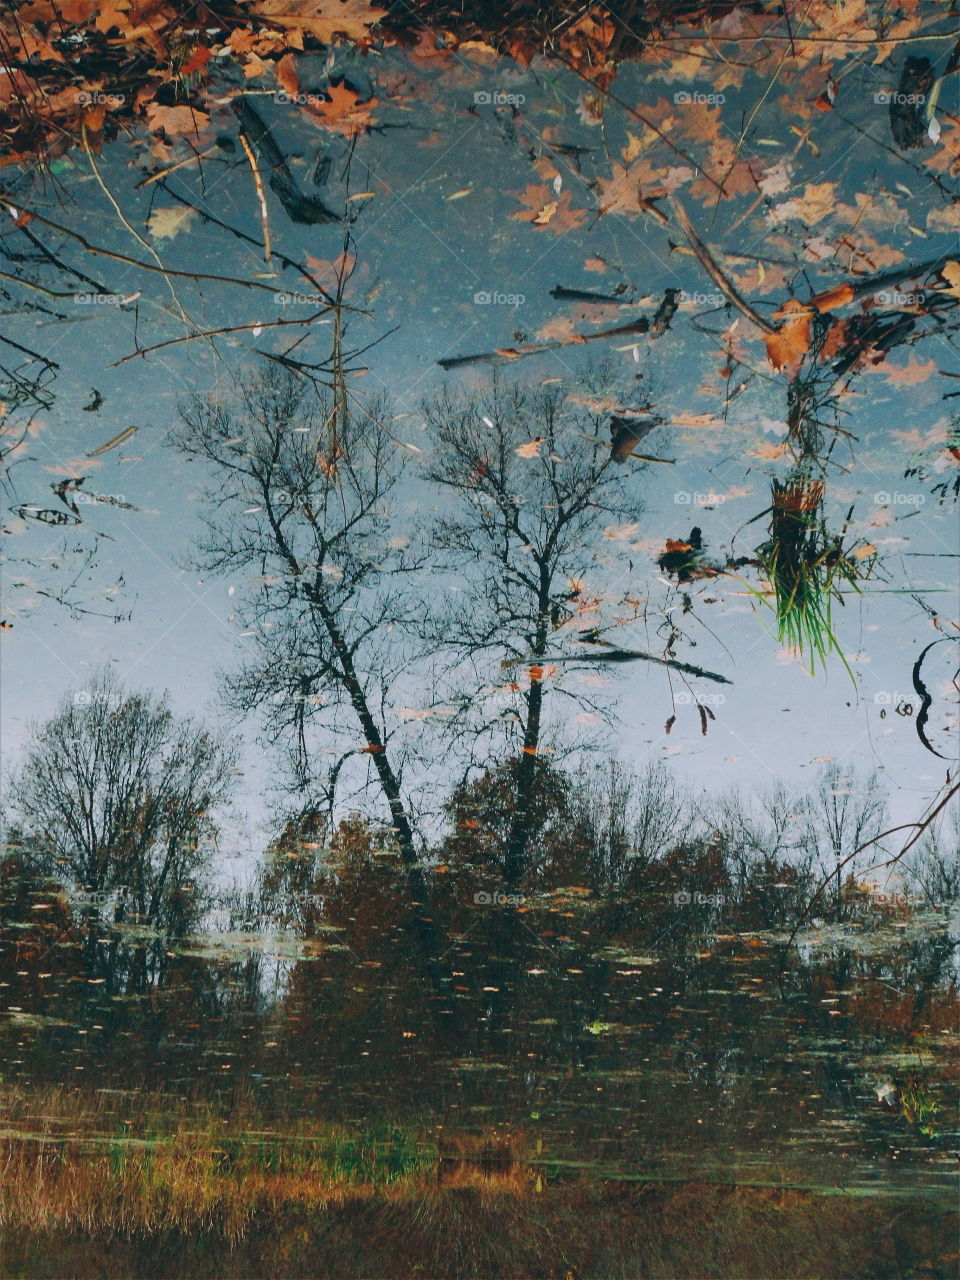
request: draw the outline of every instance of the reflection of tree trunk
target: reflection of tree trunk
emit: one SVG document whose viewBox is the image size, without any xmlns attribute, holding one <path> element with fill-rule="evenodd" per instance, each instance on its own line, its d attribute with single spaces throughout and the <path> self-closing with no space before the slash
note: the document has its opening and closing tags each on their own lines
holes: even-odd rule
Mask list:
<svg viewBox="0 0 960 1280">
<path fill-rule="evenodd" d="M 341 670 L 341 679 L 364 733 L 367 752 L 372 755 L 382 789 L 390 809 L 393 827 L 404 863 L 408 867 L 415 865 L 418 860 L 411 826 L 402 799 L 399 783 L 389 760 L 383 740 L 370 709 L 362 683 L 355 668 L 351 654 L 332 613 L 318 591 L 310 589 L 308 593 L 319 612 L 325 628 L 336 651 Z"/>
<path fill-rule="evenodd" d="M 418 861 L 412 828 L 402 798 L 399 782 L 390 762 L 382 736 L 379 732 L 349 647 L 319 584 L 306 581 L 297 558 L 288 544 L 269 505 L 269 492 L 264 494 L 277 547 L 292 570 L 294 577 L 302 582 L 306 599 L 316 611 L 336 654 L 339 668 L 336 678 L 347 694 L 364 734 L 367 752 L 372 756 L 381 786 L 391 812 L 392 822 L 404 864 L 409 868 L 414 867 Z"/>
<path fill-rule="evenodd" d="M 505 852 L 504 871 L 505 884 L 511 888 L 518 886 L 524 872 L 532 817 L 533 793 L 537 770 L 537 755 L 540 741 L 543 701 L 543 689 L 540 674 L 529 667 L 531 683 L 527 703 L 527 710 L 522 751 L 517 768 L 513 815 Z M 533 652 L 539 663 L 546 651 L 549 593 L 542 590 L 540 616 Z"/>
</svg>

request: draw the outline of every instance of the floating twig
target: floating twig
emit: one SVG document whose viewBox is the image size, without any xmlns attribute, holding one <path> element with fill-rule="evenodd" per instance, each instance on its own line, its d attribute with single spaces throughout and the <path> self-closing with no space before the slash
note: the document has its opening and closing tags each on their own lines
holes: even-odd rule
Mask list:
<svg viewBox="0 0 960 1280">
<path fill-rule="evenodd" d="M 95 458 L 109 451 L 123 443 L 134 435 L 138 431 L 138 427 L 134 426 L 130 426 L 108 441 L 86 455 L 89 458 Z"/>
<path fill-rule="evenodd" d="M 588 342 L 626 334 L 637 334 L 649 332 L 650 323 L 644 316 L 626 325 L 591 334 L 583 335 L 576 334 L 565 340 L 557 340 L 520 349 L 502 348 L 495 351 L 465 356 L 448 358 L 437 361 L 438 365 L 445 369 L 478 363 L 502 364 L 572 345 L 580 345 Z"/>
<path fill-rule="evenodd" d="M 698 237 L 685 210 L 676 197 L 670 197 L 670 204 L 676 220 L 688 241 L 691 249 L 709 275 L 734 306 L 746 317 L 767 334 L 777 334 L 778 327 L 759 314 L 742 296 L 720 268 L 706 247 Z"/>
<path fill-rule="evenodd" d="M 197 340 L 209 339 L 219 336 L 247 331 L 258 332 L 273 328 L 308 325 L 334 308 L 325 307 L 304 319 L 280 319 L 273 321 L 257 321 L 241 325 L 230 326 L 183 335 L 131 352 L 106 367 L 112 368 L 118 367 L 137 357 L 144 357 L 156 351 L 176 345 Z"/>
<path fill-rule="evenodd" d="M 200 152 L 196 152 L 146 177 L 135 185 L 134 190 L 138 190 L 157 181 L 161 181 L 174 172 L 188 165 L 198 162 L 219 149 L 219 144 L 215 144 Z"/>
<path fill-rule="evenodd" d="M 245 133 L 241 130 L 239 136 L 245 153 L 252 172 L 260 208 L 260 216 L 264 239 L 264 258 L 267 265 L 271 266 L 271 242 L 266 197 L 256 157 Z"/>
</svg>

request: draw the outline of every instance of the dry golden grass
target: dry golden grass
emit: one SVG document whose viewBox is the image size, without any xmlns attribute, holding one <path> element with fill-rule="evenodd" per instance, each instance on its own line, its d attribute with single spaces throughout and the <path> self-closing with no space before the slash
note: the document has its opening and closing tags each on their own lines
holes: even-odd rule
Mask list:
<svg viewBox="0 0 960 1280">
<path fill-rule="evenodd" d="M 28 1280 L 127 1280 L 140 1276 L 328 1280 L 494 1280 L 643 1280 L 799 1280 L 803 1277 L 897 1280 L 933 1275 L 953 1247 L 950 1215 L 930 1205 L 822 1196 L 794 1189 L 682 1184 L 670 1186 L 548 1176 L 520 1132 L 416 1132 L 398 1127 L 357 1135 L 340 1126 L 300 1117 L 280 1131 L 269 1129 L 251 1099 L 233 1099 L 230 1109 L 163 1096 L 2 1087 L 0 1101 L 7 1119 L 0 1140 L 2 1274 Z"/>
<path fill-rule="evenodd" d="M 397 1127 L 355 1133 L 342 1126 L 297 1118 L 281 1131 L 265 1129 L 259 1112 L 243 1100 L 226 1112 L 203 1100 L 174 1103 L 162 1095 L 81 1093 L 53 1087 L 35 1090 L 0 1087 L 0 1107 L 7 1118 L 0 1140 L 0 1226 L 35 1231 L 67 1228 L 92 1233 L 214 1229 L 237 1241 L 255 1216 L 298 1205 L 318 1209 L 375 1196 L 389 1200 L 440 1184 L 485 1192 L 521 1194 L 531 1185 L 532 1170 L 522 1162 L 520 1138 L 500 1133 L 443 1135 L 421 1134 Z"/>
</svg>

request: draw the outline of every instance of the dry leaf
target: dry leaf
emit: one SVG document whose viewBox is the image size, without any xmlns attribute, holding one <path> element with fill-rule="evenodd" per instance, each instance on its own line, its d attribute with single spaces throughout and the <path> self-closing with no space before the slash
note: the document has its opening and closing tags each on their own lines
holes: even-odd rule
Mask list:
<svg viewBox="0 0 960 1280">
<path fill-rule="evenodd" d="M 937 362 L 932 359 L 927 362 L 920 361 L 911 353 L 906 366 L 892 369 L 886 380 L 890 385 L 902 387 L 912 386 L 926 381 L 937 369 Z"/>
<path fill-rule="evenodd" d="M 802 304 L 795 300 L 791 300 L 782 309 L 783 313 L 796 312 L 794 319 L 785 321 L 775 333 L 764 337 L 768 358 L 772 366 L 778 370 L 798 364 L 809 348 L 811 333 L 811 317 L 809 312 Z"/>
<path fill-rule="evenodd" d="M 170 139 L 188 135 L 195 135 L 209 123 L 209 116 L 205 113 L 189 106 L 166 107 L 151 101 L 147 106 L 146 111 L 148 126 L 151 132 L 163 131 Z"/>
<path fill-rule="evenodd" d="M 522 458 L 532 458 L 537 457 L 544 438 L 538 437 L 516 448 L 515 453 Z"/>
<path fill-rule="evenodd" d="M 927 214 L 926 225 L 928 229 L 947 232 L 955 232 L 960 230 L 960 199 L 941 209 L 933 209 Z"/>
<path fill-rule="evenodd" d="M 325 44 L 330 44 L 338 35 L 362 44 L 369 41 L 371 28 L 383 15 L 385 10 L 373 8 L 366 0 L 257 0 L 248 11 L 269 25 L 308 34 Z"/>
<path fill-rule="evenodd" d="M 361 95 L 345 84 L 329 86 L 326 91 L 330 101 L 319 98 L 313 99 L 309 102 L 307 108 L 311 115 L 319 118 L 327 128 L 347 136 L 353 136 L 365 131 L 370 125 L 373 111 L 379 103 L 375 97 L 362 102 Z"/>
<path fill-rule="evenodd" d="M 949 287 L 943 291 L 954 297 L 960 299 L 960 262 L 951 261 L 945 264 L 940 273 L 942 278 L 948 281 Z"/>
<path fill-rule="evenodd" d="M 772 214 L 781 221 L 790 218 L 799 220 L 811 227 L 826 217 L 834 210 L 836 203 L 836 191 L 834 183 L 827 182 L 819 184 L 806 184 L 803 194 L 773 207 Z"/>
<path fill-rule="evenodd" d="M 147 227 L 150 234 L 155 240 L 172 239 L 189 226 L 196 215 L 195 209 L 184 207 L 160 207 L 153 210 L 148 220 Z"/>
</svg>

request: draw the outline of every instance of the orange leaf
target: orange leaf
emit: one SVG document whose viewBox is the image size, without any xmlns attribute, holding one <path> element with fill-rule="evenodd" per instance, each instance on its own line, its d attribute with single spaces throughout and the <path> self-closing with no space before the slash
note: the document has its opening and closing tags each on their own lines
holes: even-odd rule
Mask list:
<svg viewBox="0 0 960 1280">
<path fill-rule="evenodd" d="M 810 299 L 810 305 L 822 312 L 830 311 L 849 304 L 854 299 L 854 287 L 849 283 L 843 283 Z"/>
<path fill-rule="evenodd" d="M 543 437 L 538 437 L 516 448 L 515 452 L 519 457 L 527 459 L 537 457 L 543 441 Z"/>
<path fill-rule="evenodd" d="M 359 42 L 368 42 L 370 37 L 369 28 L 379 20 L 385 10 L 374 9 L 366 0 L 258 0 L 249 10 L 266 25 L 308 34 L 325 44 L 330 44 L 337 35 Z"/>
<path fill-rule="evenodd" d="M 203 69 L 211 58 L 211 50 L 205 46 L 198 46 L 181 68 L 181 74 L 186 75 L 192 74 Z"/>
<path fill-rule="evenodd" d="M 776 332 L 764 337 L 768 359 L 773 367 L 778 370 L 793 365 L 797 365 L 809 348 L 811 333 L 811 316 L 797 300 L 790 300 L 783 309 L 784 313 L 795 312 L 795 318 L 784 322 Z"/>
<path fill-rule="evenodd" d="M 370 123 L 373 110 L 378 104 L 376 97 L 362 102 L 360 94 L 344 84 L 329 86 L 326 91 L 330 99 L 329 103 L 320 98 L 310 101 L 308 108 L 311 113 L 321 118 L 325 126 L 351 137 L 366 130 Z"/>
</svg>

